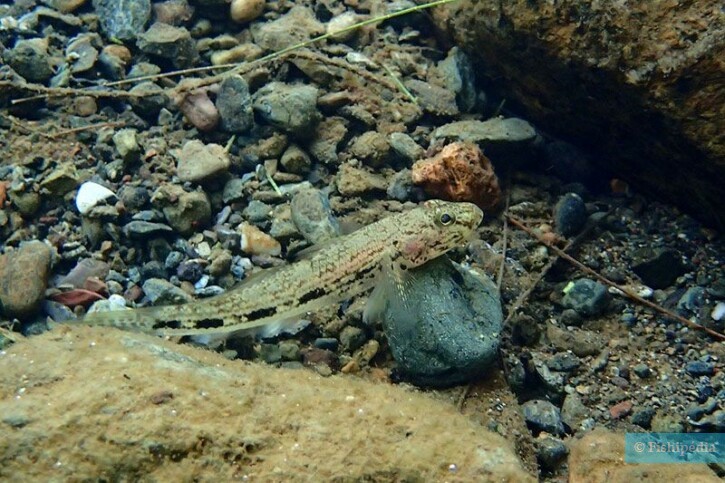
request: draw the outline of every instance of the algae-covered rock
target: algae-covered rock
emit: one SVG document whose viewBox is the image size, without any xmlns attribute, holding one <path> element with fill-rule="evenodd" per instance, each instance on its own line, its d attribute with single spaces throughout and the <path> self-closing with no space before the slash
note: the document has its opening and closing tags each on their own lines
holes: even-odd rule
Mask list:
<svg viewBox="0 0 725 483">
<path fill-rule="evenodd" d="M 308 370 L 279 369 L 240 361 L 230 361 L 218 354 L 149 336 L 103 328 L 71 327 L 65 324 L 45 334 L 15 343 L 0 359 L 0 411 L 4 433 L 0 441 L 0 479 L 32 481 L 104 479 L 115 481 L 143 478 L 161 481 L 207 480 L 304 481 L 535 481 L 523 468 L 508 442 L 449 405 L 424 394 L 393 385 L 367 382 L 352 376 L 321 377 Z"/>
</svg>

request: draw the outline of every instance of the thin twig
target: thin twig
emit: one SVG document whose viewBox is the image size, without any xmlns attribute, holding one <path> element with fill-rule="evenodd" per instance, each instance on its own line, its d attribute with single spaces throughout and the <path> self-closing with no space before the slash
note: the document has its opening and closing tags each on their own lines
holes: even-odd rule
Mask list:
<svg viewBox="0 0 725 483">
<path fill-rule="evenodd" d="M 52 139 L 56 139 L 60 137 L 85 131 L 94 129 L 98 129 L 108 127 L 122 127 L 126 125 L 126 123 L 122 121 L 113 121 L 109 122 L 105 122 L 93 124 L 88 125 L 66 130 L 51 134 L 48 137 Z"/>
<path fill-rule="evenodd" d="M 539 235 L 529 228 L 521 221 L 511 215 L 507 215 L 510 222 L 555 252 L 557 256 L 567 261 L 586 273 L 594 277 L 603 283 L 618 290 L 631 299 L 654 310 L 663 315 L 679 322 L 695 330 L 703 331 L 712 336 L 720 340 L 725 340 L 725 335 L 696 323 L 642 297 L 631 291 L 627 288 L 619 285 L 586 266 L 551 243 L 548 242 Z"/>
</svg>

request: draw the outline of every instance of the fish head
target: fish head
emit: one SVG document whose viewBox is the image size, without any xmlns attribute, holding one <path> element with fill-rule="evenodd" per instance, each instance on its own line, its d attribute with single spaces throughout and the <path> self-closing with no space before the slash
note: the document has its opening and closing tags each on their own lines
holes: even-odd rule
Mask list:
<svg viewBox="0 0 725 483">
<path fill-rule="evenodd" d="M 410 217 L 410 225 L 400 224 L 401 236 L 395 245 L 403 264 L 412 267 L 416 267 L 444 254 L 453 248 L 467 241 L 482 221 L 483 211 L 474 204 L 466 202 L 451 202 L 439 200 L 429 200 L 419 207 L 415 209 L 416 213 Z"/>
</svg>

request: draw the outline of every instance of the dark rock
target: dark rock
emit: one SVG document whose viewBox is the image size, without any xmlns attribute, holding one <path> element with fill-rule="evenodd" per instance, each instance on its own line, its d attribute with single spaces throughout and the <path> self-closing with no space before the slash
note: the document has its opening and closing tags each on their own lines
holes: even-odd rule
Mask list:
<svg viewBox="0 0 725 483">
<path fill-rule="evenodd" d="M 352 352 L 361 347 L 366 342 L 367 338 L 365 332 L 358 327 L 348 326 L 341 331 L 339 338 L 341 344 L 344 350 Z"/>
<path fill-rule="evenodd" d="M 243 211 L 243 216 L 252 223 L 261 223 L 269 220 L 274 209 L 269 205 L 263 202 L 256 200 L 252 200 L 249 204 Z"/>
<path fill-rule="evenodd" d="M 447 57 L 443 61 L 439 62 L 436 70 L 437 75 L 440 79 L 440 84 L 444 85 L 454 93 L 457 105 L 461 112 L 470 112 L 475 106 L 477 99 L 477 94 L 475 86 L 475 70 L 468 56 L 461 50 L 457 47 L 453 47 L 449 52 Z"/>
<path fill-rule="evenodd" d="M 287 172 L 304 175 L 310 172 L 312 165 L 311 159 L 307 153 L 295 144 L 291 144 L 283 154 L 280 160 L 280 163 Z"/>
<path fill-rule="evenodd" d="M 542 330 L 538 322 L 531 316 L 523 314 L 518 314 L 511 319 L 512 335 L 514 343 L 525 346 L 532 346 L 539 342 L 542 332 Z"/>
<path fill-rule="evenodd" d="M 679 253 L 671 249 L 653 249 L 645 248 L 636 251 L 633 258 L 632 269 L 646 285 L 654 289 L 661 289 L 669 287 L 677 278 L 684 273 L 685 268 L 682 263 Z"/>
<path fill-rule="evenodd" d="M 333 214 L 330 206 L 328 197 L 323 193 L 316 189 L 304 189 L 296 193 L 293 198 L 291 204 L 291 217 L 296 227 L 308 242 L 315 244 L 329 240 L 341 234 L 339 223 Z"/>
<path fill-rule="evenodd" d="M 407 293 L 405 300 L 395 295 L 396 291 L 384 283 L 379 284 L 369 299 L 365 310 L 364 319 L 369 323 L 381 321 L 400 372 L 405 378 L 416 384 L 434 386 L 445 386 L 465 382 L 487 370 L 496 359 L 503 316 L 498 294 L 494 284 L 486 278 L 453 264 L 445 257 L 440 257 L 408 272 Z"/>
<path fill-rule="evenodd" d="M 631 419 L 632 423 L 645 429 L 649 429 L 653 418 L 655 414 L 655 410 L 652 408 L 643 408 L 632 413 Z"/>
<path fill-rule="evenodd" d="M 390 181 L 390 184 L 386 191 L 388 197 L 400 201 L 405 201 L 409 199 L 413 193 L 414 185 L 413 187 L 412 173 L 408 168 L 395 173 Z"/>
<path fill-rule="evenodd" d="M 566 237 L 570 237 L 579 233 L 586 223 L 587 217 L 587 212 L 585 204 L 582 198 L 578 195 L 574 193 L 568 193 L 561 197 L 554 208 L 554 223 L 557 232 Z"/>
<path fill-rule="evenodd" d="M 714 373 L 714 364 L 706 362 L 700 361 L 690 361 L 686 363 L 685 369 L 690 375 L 694 377 L 703 376 L 712 376 Z"/>
<path fill-rule="evenodd" d="M 198 61 L 198 53 L 196 49 L 196 45 L 189 32 L 184 27 L 175 27 L 167 24 L 156 22 L 147 31 L 140 35 L 137 44 L 140 50 L 147 54 L 158 56 L 168 61 L 176 68 L 181 69 L 193 66 Z"/>
<path fill-rule="evenodd" d="M 643 363 L 639 363 L 633 367 L 633 371 L 639 378 L 644 379 L 648 378 L 651 376 L 652 372 L 650 368 L 645 364 Z"/>
<path fill-rule="evenodd" d="M 259 89 L 254 96 L 253 107 L 260 117 L 270 124 L 292 134 L 301 136 L 310 132 L 312 128 L 321 118 L 316 106 L 318 91 L 315 87 L 308 85 L 289 85 L 278 82 L 272 82 Z"/>
<path fill-rule="evenodd" d="M 254 124 L 254 120 L 252 106 L 252 100 L 247 82 L 240 76 L 229 76 L 221 84 L 215 103 L 221 118 L 221 125 L 222 129 L 228 132 L 239 133 L 244 133 L 250 130 Z"/>
<path fill-rule="evenodd" d="M 52 252 L 49 246 L 39 241 L 32 241 L 23 244 L 16 251 L 9 251 L 0 256 L 0 301 L 2 312 L 6 317 L 12 317 L 27 318 L 38 311 L 46 290 L 52 257 Z"/>
<path fill-rule="evenodd" d="M 115 39 L 123 41 L 134 40 L 143 30 L 151 15 L 151 0 L 129 0 L 122 2 L 115 0 L 93 0 L 93 5 L 100 21 L 101 27 L 109 39 Z"/>
<path fill-rule="evenodd" d="M 568 453 L 568 450 L 564 442 L 557 438 L 549 437 L 536 440 L 536 448 L 537 460 L 541 468 L 546 472 L 554 472 L 565 459 Z"/>
<path fill-rule="evenodd" d="M 331 351 L 336 351 L 339 345 L 339 341 L 334 338 L 324 337 L 315 339 L 314 343 L 314 347 L 320 349 Z"/>
<path fill-rule="evenodd" d="M 417 103 L 423 110 L 437 116 L 454 116 L 460 113 L 456 101 L 456 94 L 450 90 L 416 79 L 411 79 L 404 82 L 405 87 L 416 97 Z"/>
<path fill-rule="evenodd" d="M 180 263 L 178 267 L 176 272 L 179 279 L 183 281 L 188 281 L 194 283 L 201 278 L 204 272 L 203 268 L 198 262 L 194 261 L 185 261 Z"/>
<path fill-rule="evenodd" d="M 135 220 L 130 222 L 123 227 L 123 230 L 126 235 L 131 238 L 143 240 L 155 236 L 173 233 L 173 229 L 166 224 Z"/>
<path fill-rule="evenodd" d="M 375 168 L 381 167 L 387 160 L 390 150 L 390 145 L 386 137 L 376 131 L 367 131 L 355 139 L 351 144 L 349 149 L 351 155 L 368 165 Z"/>
<path fill-rule="evenodd" d="M 131 104 L 138 115 L 143 118 L 155 121 L 156 116 L 158 116 L 160 111 L 169 104 L 169 100 L 163 89 L 155 83 L 146 80 L 131 88 L 129 93 L 136 95 L 129 100 Z"/>
<path fill-rule="evenodd" d="M 571 326 L 578 327 L 582 325 L 582 318 L 576 310 L 570 309 L 566 309 L 562 311 L 560 319 L 561 323 L 566 326 Z"/>
<path fill-rule="evenodd" d="M 551 370 L 556 371 L 570 372 L 576 370 L 580 366 L 581 362 L 579 358 L 573 354 L 566 352 L 556 354 L 547 361 L 547 365 Z"/>
<path fill-rule="evenodd" d="M 562 420 L 560 410 L 550 402 L 543 400 L 533 400 L 527 402 L 522 405 L 523 415 L 528 427 L 536 434 L 542 431 L 555 435 L 562 435 L 566 432 Z"/>
<path fill-rule="evenodd" d="M 165 267 L 160 261 L 153 260 L 146 263 L 141 267 L 140 272 L 142 279 L 159 278 L 166 278 L 166 271 Z"/>
<path fill-rule="evenodd" d="M 127 211 L 136 211 L 142 209 L 150 199 L 150 195 L 146 189 L 142 187 L 127 186 L 122 187 L 119 197 Z"/>
<path fill-rule="evenodd" d="M 260 358 L 265 362 L 269 364 L 280 362 L 282 359 L 282 354 L 280 349 L 277 344 L 260 344 Z"/>
<path fill-rule="evenodd" d="M 679 300 L 677 304 L 677 310 L 682 313 L 691 312 L 697 314 L 700 309 L 702 308 L 705 303 L 706 296 L 706 292 L 705 288 L 697 286 L 689 287 Z"/>
<path fill-rule="evenodd" d="M 594 316 L 601 314 L 606 307 L 609 301 L 609 295 L 606 286 L 593 280 L 587 279 L 578 279 L 566 287 L 562 303 L 566 307 L 572 309 L 583 315 Z"/>
<path fill-rule="evenodd" d="M 16 42 L 14 47 L 6 51 L 3 56 L 6 61 L 17 73 L 30 82 L 44 82 L 51 78 L 53 74 L 49 55 L 47 51 L 47 40 L 39 39 L 21 39 Z"/>
<path fill-rule="evenodd" d="M 566 396 L 562 405 L 561 414 L 563 422 L 575 432 L 580 427 L 582 422 L 589 417 L 590 412 L 584 404 L 583 404 L 579 395 L 575 393 L 571 393 Z"/>
</svg>

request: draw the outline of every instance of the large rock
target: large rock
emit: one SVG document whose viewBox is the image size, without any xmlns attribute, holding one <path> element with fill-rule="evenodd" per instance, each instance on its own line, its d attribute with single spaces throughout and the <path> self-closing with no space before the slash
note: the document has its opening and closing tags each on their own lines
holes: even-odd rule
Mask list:
<svg viewBox="0 0 725 483">
<path fill-rule="evenodd" d="M 587 0 L 565 0 L 554 2 L 463 0 L 435 10 L 437 25 L 448 31 L 482 68 L 475 73 L 496 87 L 516 110 L 548 132 L 571 140 L 598 156 L 597 162 L 644 190 L 656 193 L 690 210 L 709 222 L 725 223 L 725 128 L 725 89 L 722 78 L 725 49 L 725 18 L 720 1 L 676 2 L 591 2 Z"/>
<path fill-rule="evenodd" d="M 22 245 L 19 249 L 0 256 L 0 301 L 2 313 L 7 316 L 24 318 L 31 315 L 38 310 L 46 289 L 52 256 L 51 250 L 45 243 L 38 241 L 33 241 Z"/>
<path fill-rule="evenodd" d="M 280 369 L 241 361 L 230 361 L 218 354 L 149 336 L 106 329 L 62 327 L 13 345 L 0 360 L 0 419 L 4 437 L 0 438 L 0 480 L 40 481 L 99 478 L 130 481 L 142 474 L 151 480 L 174 481 L 189 479 L 230 481 L 250 478 L 256 481 L 536 481 L 524 469 L 508 442 L 461 413 L 454 406 L 401 386 L 367 382 L 358 377 L 338 376 L 324 378 L 309 370 Z"/>
</svg>

